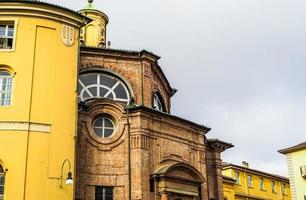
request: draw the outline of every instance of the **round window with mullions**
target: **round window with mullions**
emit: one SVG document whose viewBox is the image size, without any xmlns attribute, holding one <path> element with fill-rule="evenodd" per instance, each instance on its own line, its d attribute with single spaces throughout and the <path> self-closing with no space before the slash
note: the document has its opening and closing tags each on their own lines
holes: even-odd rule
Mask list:
<svg viewBox="0 0 306 200">
<path fill-rule="evenodd" d="M 108 137 L 112 136 L 113 132 L 114 132 L 115 126 L 113 120 L 111 118 L 104 116 L 100 116 L 94 120 L 93 125 L 92 125 L 94 133 L 99 137 L 104 138 L 108 138 Z"/>
</svg>

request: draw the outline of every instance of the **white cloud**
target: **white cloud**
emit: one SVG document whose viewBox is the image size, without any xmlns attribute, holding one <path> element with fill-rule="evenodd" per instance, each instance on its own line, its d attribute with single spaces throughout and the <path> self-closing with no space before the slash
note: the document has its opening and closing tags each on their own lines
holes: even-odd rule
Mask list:
<svg viewBox="0 0 306 200">
<path fill-rule="evenodd" d="M 190 0 L 156 0 L 152 1 L 146 0 L 95 0 L 96 7 L 106 12 L 110 18 L 108 29 L 108 38 L 115 48 L 132 49 L 138 50 L 144 48 L 153 51 L 163 57 L 160 61 L 162 67 L 168 77 L 171 84 L 179 90 L 173 99 L 173 113 L 207 125 L 213 128 L 208 137 L 217 137 L 234 143 L 236 147 L 223 154 L 227 161 L 239 164 L 243 160 L 249 161 L 252 166 L 274 173 L 286 174 L 285 157 L 277 153 L 278 149 L 305 141 L 306 95 L 306 86 L 305 82 L 306 70 L 306 49 L 306 15 L 305 11 L 306 1 L 278 0 L 258 0 L 254 1 L 238 0 Z M 85 6 L 86 0 L 48 0 L 77 10 Z"/>
</svg>

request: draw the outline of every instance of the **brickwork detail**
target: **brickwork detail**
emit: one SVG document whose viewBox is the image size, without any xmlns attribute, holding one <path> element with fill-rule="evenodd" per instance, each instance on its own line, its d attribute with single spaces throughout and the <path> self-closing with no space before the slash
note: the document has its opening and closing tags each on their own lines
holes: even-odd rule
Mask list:
<svg viewBox="0 0 306 200">
<path fill-rule="evenodd" d="M 120 52 L 101 49 L 99 50 L 86 48 L 81 51 L 81 66 L 80 73 L 85 73 L 89 70 L 107 72 L 117 75 L 127 82 L 135 99 L 136 107 L 131 110 L 127 116 L 126 106 L 107 99 L 98 99 L 87 102 L 79 109 L 77 148 L 76 200 L 94 200 L 95 186 L 109 186 L 114 188 L 114 199 L 119 200 L 124 199 L 128 200 L 128 184 L 131 183 L 132 200 L 164 200 L 185 199 L 189 200 L 200 199 L 204 200 L 215 199 L 222 199 L 222 179 L 220 183 L 221 163 L 220 152 L 207 144 L 205 134 L 208 130 L 204 127 L 171 115 L 152 110 L 152 94 L 158 90 L 164 99 L 168 112 L 170 108 L 171 87 L 167 86 L 166 80 L 156 61 L 148 55 L 140 55 L 140 53 Z M 109 116 L 115 121 L 116 128 L 112 136 L 108 138 L 100 138 L 93 134 L 92 127 L 93 118 L 102 113 Z M 129 178 L 128 162 L 129 156 L 129 147 L 131 151 L 131 181 Z M 130 128 L 129 130 L 127 121 L 129 121 Z M 130 139 L 130 146 L 127 145 Z M 154 191 L 150 190 L 154 187 Z"/>
<path fill-rule="evenodd" d="M 143 135 L 133 135 L 135 136 L 131 136 L 131 148 L 134 149 L 138 148 L 145 149 L 149 149 L 149 138 L 147 136 Z"/>
</svg>

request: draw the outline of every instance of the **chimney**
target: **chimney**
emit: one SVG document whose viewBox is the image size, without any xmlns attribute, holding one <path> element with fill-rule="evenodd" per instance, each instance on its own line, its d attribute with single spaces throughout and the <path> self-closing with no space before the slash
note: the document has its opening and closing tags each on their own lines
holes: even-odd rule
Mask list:
<svg viewBox="0 0 306 200">
<path fill-rule="evenodd" d="M 243 167 L 249 168 L 249 163 L 245 161 L 243 161 L 242 164 Z"/>
</svg>

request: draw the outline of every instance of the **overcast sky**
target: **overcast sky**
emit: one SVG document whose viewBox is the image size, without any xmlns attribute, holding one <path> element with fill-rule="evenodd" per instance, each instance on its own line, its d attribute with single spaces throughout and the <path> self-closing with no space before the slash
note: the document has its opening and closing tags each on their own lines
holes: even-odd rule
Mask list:
<svg viewBox="0 0 306 200">
<path fill-rule="evenodd" d="M 95 6 L 107 14 L 110 19 L 107 32 L 107 40 L 111 40 L 114 48 L 137 50 L 146 49 L 162 57 L 159 62 L 173 87 L 178 89 L 178 93 L 172 98 L 172 114 L 180 116 L 211 127 L 212 131 L 208 133 L 208 138 L 217 138 L 232 143 L 236 146 L 223 154 L 223 160 L 238 164 L 245 160 L 250 163 L 250 167 L 282 175 L 287 175 L 287 168 L 285 156 L 279 154 L 277 150 L 297 144 L 306 140 L 306 48 L 306 1 L 290 0 L 139 0 L 95 0 Z M 76 10 L 83 8 L 86 4 L 86 0 L 44 0 L 51 3 L 55 3 Z"/>
</svg>

